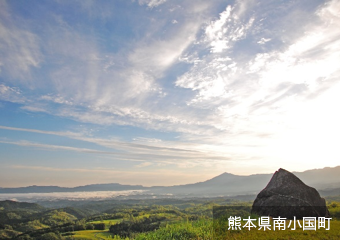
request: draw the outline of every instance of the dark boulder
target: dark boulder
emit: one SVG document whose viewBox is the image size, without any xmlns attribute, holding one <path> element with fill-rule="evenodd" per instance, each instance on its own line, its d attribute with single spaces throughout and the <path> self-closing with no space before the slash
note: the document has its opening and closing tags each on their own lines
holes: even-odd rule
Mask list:
<svg viewBox="0 0 340 240">
<path fill-rule="evenodd" d="M 329 217 L 329 213 L 324 198 L 321 198 L 317 190 L 304 184 L 298 177 L 286 170 L 280 168 L 279 170 L 275 172 L 267 186 L 257 195 L 252 207 L 252 213 L 255 213 L 261 216 L 281 217 L 293 220 L 294 216 L 298 219 L 302 219 L 304 217 Z"/>
</svg>

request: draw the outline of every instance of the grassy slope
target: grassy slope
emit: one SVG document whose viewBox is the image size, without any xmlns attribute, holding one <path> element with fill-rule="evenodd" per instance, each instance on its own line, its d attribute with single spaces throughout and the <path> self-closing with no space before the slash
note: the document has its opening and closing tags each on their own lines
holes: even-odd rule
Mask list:
<svg viewBox="0 0 340 240">
<path fill-rule="evenodd" d="M 243 239 L 340 239 L 340 221 L 331 221 L 331 229 L 327 231 L 323 229 L 318 229 L 315 231 L 303 231 L 302 229 L 298 229 L 294 231 L 290 230 L 280 231 L 261 231 L 255 230 L 229 231 L 225 231 L 218 235 L 214 235 L 212 229 L 212 221 L 207 221 L 187 222 L 185 223 L 169 225 L 167 227 L 161 228 L 153 232 L 142 234 L 137 235 L 135 239 L 139 240 L 143 240 L 170 239 L 212 239 Z"/>
<path fill-rule="evenodd" d="M 272 240 L 284 239 L 340 239 L 340 221 L 332 220 L 331 223 L 331 227 L 329 231 L 322 229 L 318 229 L 315 231 L 303 231 L 301 228 L 294 231 L 290 230 L 280 231 L 260 231 L 253 229 L 249 231 L 248 230 L 234 231 L 225 231 L 218 236 L 214 235 L 212 220 L 200 220 L 198 221 L 185 221 L 178 223 L 169 224 L 155 231 L 146 233 L 137 234 L 131 239 L 142 240 L 177 239 L 185 240 L 194 239 L 241 239 L 239 240 L 248 239 L 274 239 Z M 113 236 L 107 231 L 92 230 L 88 231 L 78 231 L 73 237 L 76 239 L 124 239 L 117 236 Z"/>
<path fill-rule="evenodd" d="M 75 232 L 76 234 L 72 236 L 75 239 L 113 239 L 108 237 L 112 236 L 111 235 L 108 231 L 92 230 L 86 230 L 82 231 L 79 231 Z"/>
</svg>

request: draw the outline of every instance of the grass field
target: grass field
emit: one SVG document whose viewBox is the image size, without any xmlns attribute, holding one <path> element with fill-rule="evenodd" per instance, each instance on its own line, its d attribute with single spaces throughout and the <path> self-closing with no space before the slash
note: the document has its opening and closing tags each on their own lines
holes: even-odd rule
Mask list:
<svg viewBox="0 0 340 240">
<path fill-rule="evenodd" d="M 87 223 L 94 224 L 104 223 L 106 230 L 92 230 L 74 231 L 75 235 L 70 236 L 69 239 L 113 239 L 113 237 L 111 233 L 109 231 L 110 226 L 115 224 L 121 221 L 123 219 L 107 219 L 109 220 L 105 220 L 91 221 Z"/>
<path fill-rule="evenodd" d="M 213 220 L 200 220 L 196 221 L 186 221 L 166 225 L 157 230 L 152 232 L 136 234 L 130 239 L 143 240 L 162 240 L 160 239 L 171 240 L 175 239 L 182 240 L 192 240 L 196 239 L 203 240 L 210 240 L 238 239 L 242 240 L 255 239 L 287 240 L 312 239 L 340 239 L 340 221 L 332 220 L 331 223 L 330 230 L 328 231 L 324 229 L 318 229 L 315 231 L 299 229 L 293 230 L 288 229 L 283 231 L 276 231 L 270 230 L 263 231 L 255 229 L 248 230 L 244 229 L 240 231 L 232 230 L 227 231 L 227 226 L 222 229 L 218 233 L 214 232 L 213 224 Z M 125 239 L 112 236 L 108 231 L 90 230 L 79 231 L 70 239 Z"/>
<path fill-rule="evenodd" d="M 104 223 L 105 225 L 106 230 L 108 230 L 110 226 L 120 222 L 122 220 L 120 219 L 111 219 L 107 220 L 101 220 L 88 222 L 91 224 L 95 224 Z"/>
<path fill-rule="evenodd" d="M 113 239 L 111 234 L 106 230 L 105 231 L 97 230 L 86 230 L 82 231 L 77 231 L 75 232 L 76 234 L 68 238 L 71 239 Z"/>
<path fill-rule="evenodd" d="M 214 239 L 257 239 L 307 239 L 340 239 L 340 221 L 332 220 L 330 226 L 330 230 L 326 230 L 322 228 L 314 230 L 304 230 L 298 226 L 296 230 L 287 229 L 283 231 L 279 230 L 273 231 L 273 229 L 264 231 L 263 230 L 251 229 L 250 231 L 247 229 L 242 229 L 241 231 L 229 230 L 228 232 L 228 226 L 224 226 L 219 230 L 217 234 L 214 235 Z"/>
</svg>

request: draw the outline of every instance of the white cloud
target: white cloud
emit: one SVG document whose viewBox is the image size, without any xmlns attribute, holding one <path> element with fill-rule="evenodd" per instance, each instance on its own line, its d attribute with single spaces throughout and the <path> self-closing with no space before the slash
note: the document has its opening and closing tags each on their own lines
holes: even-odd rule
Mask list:
<svg viewBox="0 0 340 240">
<path fill-rule="evenodd" d="M 7 2 L 2 1 L 0 15 L 0 33 L 1 37 L 0 42 L 0 52 L 2 56 L 0 60 L 0 74 L 10 79 L 19 79 L 25 83 L 30 82 L 31 78 L 31 68 L 38 68 L 42 60 L 42 54 L 39 45 L 39 37 L 25 29 L 25 24 L 16 24 L 6 3 Z"/>
<path fill-rule="evenodd" d="M 241 159 L 246 156 L 251 156 L 251 159 L 266 159 L 268 166 L 280 163 L 291 160 L 294 154 L 299 155 L 301 159 L 306 159 L 303 155 L 309 145 L 303 150 L 288 144 L 291 149 L 283 148 L 295 134 L 300 136 L 298 125 L 295 121 L 298 117 L 321 128 L 329 123 L 321 121 L 316 110 L 309 113 L 308 117 L 303 115 L 303 106 L 312 105 L 322 105 L 325 109 L 333 103 L 339 101 L 335 95 L 329 102 L 320 103 L 323 95 L 327 96 L 330 92 L 326 90 L 336 86 L 339 78 L 340 70 L 338 63 L 340 59 L 339 28 L 339 15 L 333 10 L 338 8 L 336 1 L 331 1 L 317 11 L 316 16 L 317 20 L 305 27 L 303 33 L 298 27 L 290 30 L 299 32 L 294 39 L 290 39 L 290 45 L 273 50 L 261 49 L 262 52 L 255 55 L 248 55 L 244 51 L 241 59 L 229 43 L 233 43 L 232 39 L 241 40 L 244 36 L 251 44 L 252 36 L 251 24 L 244 27 L 241 16 L 229 21 L 233 13 L 233 8 L 229 7 L 220 15 L 220 19 L 213 22 L 206 28 L 206 40 L 212 42 L 223 41 L 223 48 L 215 49 L 213 45 L 212 52 L 193 64 L 191 69 L 176 80 L 176 86 L 192 90 L 195 95 L 186 103 L 200 109 L 210 109 L 208 118 L 203 119 L 207 125 L 214 126 L 222 131 L 214 131 L 215 136 L 210 141 L 227 145 L 234 159 Z M 333 165 L 338 156 L 328 142 L 316 141 L 313 145 L 328 149 L 328 164 Z M 320 163 L 316 161 L 322 157 L 322 153 L 315 146 L 308 155 L 314 167 L 321 167 Z M 274 142 L 276 153 L 281 146 L 281 151 L 287 151 L 292 154 L 286 154 L 284 159 L 269 150 Z M 224 29 L 240 29 L 240 35 L 224 37 Z M 337 136 L 329 130 L 326 135 L 331 139 Z M 334 117 L 330 107 L 325 115 Z M 257 150 L 249 147 L 255 143 Z M 246 36 L 246 30 L 251 34 Z M 314 152 L 318 157 L 312 157 Z M 299 160 L 295 156 L 294 161 Z M 222 57 L 226 59 L 217 60 Z M 337 127 L 333 124 L 331 128 Z"/>
<path fill-rule="evenodd" d="M 20 131 L 36 133 L 45 134 L 60 136 L 71 137 L 80 137 L 79 133 L 71 132 L 65 132 L 47 131 L 33 129 L 21 128 L 10 127 L 6 126 L 1 126 L 0 124 L 0 129 L 16 131 Z"/>
<path fill-rule="evenodd" d="M 71 5 L 75 3 L 80 6 L 80 9 L 85 12 L 92 18 L 99 18 L 104 20 L 108 20 L 114 13 L 113 9 L 112 11 L 112 6 L 110 2 L 101 2 L 100 4 L 95 0 L 75 0 L 77 1 L 69 2 L 63 1 L 59 1 L 60 4 Z M 79 10 L 79 8 L 77 5 L 77 10 Z"/>
<path fill-rule="evenodd" d="M 137 168 L 142 168 L 147 167 L 153 164 L 154 163 L 149 162 L 146 162 L 133 166 Z"/>
<path fill-rule="evenodd" d="M 150 26 L 146 26 L 145 35 L 126 44 L 124 49 L 108 53 L 102 50 L 97 40 L 69 25 L 60 17 L 54 15 L 56 26 L 50 28 L 44 43 L 49 56 L 55 60 L 51 73 L 46 74 L 52 87 L 50 92 L 38 87 L 42 79 L 33 84 L 42 94 L 29 97 L 25 91 L 3 85 L 0 89 L 8 101 L 16 101 L 14 96 L 24 95 L 28 101 L 22 108 L 31 111 L 41 111 L 82 122 L 103 125 L 130 125 L 148 129 L 178 132 L 178 142 L 156 141 L 136 137 L 135 143 L 78 137 L 105 147 L 118 148 L 151 156 L 153 160 L 161 156 L 168 163 L 175 164 L 176 160 L 184 162 L 182 166 L 194 166 L 194 158 L 227 161 L 231 166 L 261 159 L 264 164 L 280 159 L 268 147 L 272 142 L 276 147 L 288 141 L 285 133 L 301 125 L 293 122 L 293 113 L 305 121 L 319 126 L 311 110 L 308 119 L 302 115 L 303 107 L 315 98 L 316 103 L 336 85 L 339 79 L 340 37 L 339 5 L 338 1 L 329 1 L 315 13 L 304 12 L 312 21 L 302 26 L 296 25 L 279 30 L 275 28 L 280 19 L 276 19 L 266 25 L 266 17 L 251 10 L 257 4 L 244 4 L 238 0 L 236 5 L 227 7 L 216 19 L 205 25 L 208 2 L 187 3 L 191 8 L 179 7 L 161 14 L 179 14 L 163 16 L 157 20 L 157 15 L 152 15 Z M 5 42 L 8 46 L 8 39 L 14 39 L 15 46 L 21 45 L 27 50 L 14 49 L 16 56 L 27 52 L 29 57 L 21 69 L 28 69 L 40 66 L 39 38 L 35 35 L 13 24 L 5 26 Z M 166 75 L 173 68 L 185 73 L 176 79 L 174 87 L 171 83 L 177 73 Z M 158 6 L 165 1 L 142 1 L 138 3 L 153 7 Z M 339 100 L 334 95 L 331 100 L 323 102 L 326 107 Z M 17 36 L 30 38 L 27 44 L 20 42 Z M 288 19 L 293 12 L 288 11 L 284 19 Z M 320 122 L 326 125 L 327 121 L 318 118 Z M 171 24 L 171 20 L 176 18 L 177 24 Z M 234 159 L 236 163 L 230 163 L 230 159 Z M 334 116 L 329 112 L 325 116 Z M 190 154 L 187 161 L 183 160 Z"/>
<path fill-rule="evenodd" d="M 138 0 L 139 4 L 142 5 L 146 5 L 150 8 L 156 7 L 166 2 L 166 0 Z"/>
<path fill-rule="evenodd" d="M 179 123 L 192 124 L 189 120 L 182 120 L 182 111 L 178 113 L 175 107 L 166 111 L 164 107 L 155 106 L 154 102 L 162 102 L 162 98 L 168 95 L 157 82 L 157 79 L 163 76 L 164 72 L 175 63 L 183 52 L 194 40 L 203 18 L 201 15 L 198 19 L 197 11 L 188 10 L 190 14 L 194 14 L 193 18 L 181 20 L 182 24 L 167 34 L 162 38 L 146 37 L 127 45 L 129 48 L 117 53 L 109 53 L 100 51 L 95 38 L 87 35 L 72 26 L 61 16 L 52 14 L 48 25 L 43 26 L 45 30 L 44 47 L 47 58 L 53 58 L 53 62 L 49 62 L 51 71 L 42 71 L 41 75 L 37 76 L 31 87 L 40 93 L 46 85 L 51 86 L 50 91 L 43 94 L 37 99 L 37 93 L 32 98 L 27 90 L 22 93 L 28 100 L 22 108 L 29 111 L 44 112 L 85 122 L 100 124 L 116 124 L 123 125 L 127 124 L 144 127 L 154 126 L 158 129 L 162 128 L 162 122 L 168 122 L 169 126 Z M 149 32 L 155 35 L 160 31 L 150 26 Z M 152 1 L 147 3 L 153 5 L 161 2 Z M 180 129 L 175 126 L 170 126 L 169 129 Z M 205 11 L 205 7 L 200 7 L 201 11 Z M 15 25 L 9 28 L 15 30 Z M 58 103 L 59 107 L 52 104 Z M 92 1 L 87 2 L 90 6 Z"/>
<path fill-rule="evenodd" d="M 47 171 L 62 172 L 67 171 L 72 172 L 89 173 L 87 172 L 94 173 L 106 173 L 110 174 L 119 172 L 116 169 L 95 169 L 77 168 L 55 168 L 51 167 L 35 166 L 16 165 L 13 165 L 9 167 L 11 168 L 20 169 L 36 170 Z"/>
<path fill-rule="evenodd" d="M 264 43 L 268 42 L 272 40 L 269 38 L 261 38 L 260 41 L 256 42 L 259 44 L 266 44 Z"/>
<path fill-rule="evenodd" d="M 16 145 L 27 147 L 31 147 L 44 149 L 49 150 L 59 150 L 74 151 L 86 153 L 99 154 L 110 154 L 114 155 L 118 153 L 106 151 L 100 151 L 92 149 L 84 148 L 79 148 L 67 146 L 56 145 L 52 145 L 39 143 L 35 143 L 27 141 L 22 140 L 20 141 L 15 142 L 7 141 L 0 141 L 0 143 Z"/>
<path fill-rule="evenodd" d="M 43 95 L 45 96 L 41 96 L 42 101 L 43 100 L 50 101 L 56 103 L 69 105 L 73 105 L 73 101 L 72 98 L 69 100 L 67 100 L 63 97 L 59 95 L 55 96 L 51 95 Z"/>
<path fill-rule="evenodd" d="M 3 84 L 0 84 L 0 100 L 5 101 L 13 102 L 18 103 L 24 103 L 26 99 L 25 98 L 22 94 L 20 90 L 18 88 L 14 87 L 10 87 Z"/>
<path fill-rule="evenodd" d="M 209 42 L 212 52 L 217 53 L 221 52 L 227 49 L 231 48 L 233 43 L 245 37 L 248 29 L 252 26 L 254 19 L 252 18 L 243 23 L 240 18 L 242 16 L 233 16 L 233 11 L 234 9 L 230 6 L 228 6 L 225 11 L 221 12 L 219 20 L 213 21 L 207 26 L 205 31 L 206 35 L 205 41 Z"/>
<path fill-rule="evenodd" d="M 137 137 L 139 138 L 135 138 L 132 140 L 139 142 L 148 142 L 152 143 L 161 142 L 163 141 L 160 139 L 153 138 L 149 138 Z"/>
<path fill-rule="evenodd" d="M 33 129 L 14 128 L 12 127 L 0 126 L 0 129 L 15 131 L 31 132 L 35 133 L 61 136 L 90 143 L 108 148 L 106 151 L 100 150 L 96 150 L 96 147 L 90 148 L 83 148 L 50 144 L 44 143 L 39 143 L 27 141 L 1 141 L 1 143 L 48 150 L 71 151 L 102 156 L 112 156 L 110 160 L 125 161 L 135 161 L 159 163 L 170 164 L 180 164 L 178 163 L 193 165 L 204 165 L 206 161 L 218 162 L 221 161 L 229 161 L 229 157 L 224 156 L 223 152 L 215 151 L 200 144 L 192 144 L 183 142 L 167 141 L 162 141 L 158 139 L 142 138 L 136 139 L 132 142 L 121 141 L 116 139 L 105 139 L 93 137 L 87 137 L 80 133 L 70 132 L 63 132 L 45 131 Z"/>
<path fill-rule="evenodd" d="M 212 22 L 211 23 L 206 29 L 205 32 L 209 40 L 213 40 L 217 38 L 221 38 L 223 34 L 223 27 L 227 22 L 227 21 L 231 14 L 232 8 L 231 6 L 228 6 L 224 12 L 220 13 L 220 19 L 217 20 Z"/>
<path fill-rule="evenodd" d="M 152 40 L 145 46 L 141 43 L 141 47 L 137 47 L 129 57 L 129 60 L 133 63 L 134 68 L 141 69 L 142 71 L 151 73 L 153 77 L 158 77 L 162 76 L 163 71 L 170 67 L 173 63 L 177 61 L 179 57 L 183 52 L 195 39 L 195 35 L 199 28 L 199 23 L 195 22 L 189 22 L 183 24 L 177 32 L 173 36 L 168 39 L 160 40 Z"/>
</svg>

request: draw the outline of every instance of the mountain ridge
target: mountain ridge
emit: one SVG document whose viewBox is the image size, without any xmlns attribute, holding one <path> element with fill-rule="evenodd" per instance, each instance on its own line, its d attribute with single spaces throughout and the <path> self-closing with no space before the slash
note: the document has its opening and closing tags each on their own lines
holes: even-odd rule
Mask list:
<svg viewBox="0 0 340 240">
<path fill-rule="evenodd" d="M 0 194 L 5 193 L 41 193 L 64 192 L 81 192 L 104 191 L 115 191 L 138 190 L 147 190 L 148 193 L 163 194 L 184 195 L 193 196 L 197 195 L 202 196 L 213 196 L 248 194 L 255 194 L 264 188 L 271 178 L 273 174 L 253 174 L 245 176 L 225 172 L 205 181 L 188 184 L 169 186 L 155 186 L 147 187 L 140 185 L 127 185 L 116 183 L 94 184 L 74 187 L 44 186 L 33 186 L 14 188 L 0 188 Z M 334 167 L 327 167 L 320 169 L 312 169 L 301 172 L 292 172 L 304 182 L 308 185 L 318 189 L 340 189 L 340 166 Z"/>
</svg>

